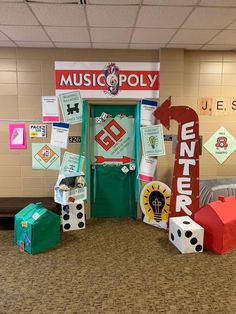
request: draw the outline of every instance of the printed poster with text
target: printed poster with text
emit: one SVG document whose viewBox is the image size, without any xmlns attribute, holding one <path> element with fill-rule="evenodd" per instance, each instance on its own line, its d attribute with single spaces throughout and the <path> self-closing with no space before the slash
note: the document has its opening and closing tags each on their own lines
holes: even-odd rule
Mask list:
<svg viewBox="0 0 236 314">
<path fill-rule="evenodd" d="M 60 119 L 59 109 L 57 96 L 42 96 L 42 119 L 44 123 L 58 122 Z"/>
<path fill-rule="evenodd" d="M 66 176 L 64 177 L 69 176 L 73 173 L 75 176 L 80 174 L 80 171 L 83 171 L 85 158 L 84 156 L 80 156 L 80 155 L 68 152 L 65 152 L 63 158 L 60 169 L 60 174 Z"/>
<path fill-rule="evenodd" d="M 105 122 L 99 123 L 94 123 L 94 149 L 95 163 L 106 164 L 120 164 L 127 163 L 131 162 L 134 158 L 134 132 L 133 128 L 134 120 L 133 118 L 123 117 L 116 117 L 114 118 L 108 118 Z"/>
<path fill-rule="evenodd" d="M 60 166 L 60 148 L 51 146 L 50 144 L 46 143 L 32 143 L 32 167 L 33 169 L 46 170 L 59 170 Z"/>
<path fill-rule="evenodd" d="M 73 91 L 75 92 L 64 93 L 59 96 L 61 109 L 63 115 L 64 121 L 65 122 L 71 124 L 81 123 L 82 122 L 82 118 L 83 102 L 79 91 Z"/>
<path fill-rule="evenodd" d="M 151 157 L 165 155 L 165 149 L 163 133 L 163 129 L 161 124 L 157 125 L 145 127 L 140 127 L 141 133 L 141 138 L 142 142 L 143 154 L 144 156 Z"/>
</svg>

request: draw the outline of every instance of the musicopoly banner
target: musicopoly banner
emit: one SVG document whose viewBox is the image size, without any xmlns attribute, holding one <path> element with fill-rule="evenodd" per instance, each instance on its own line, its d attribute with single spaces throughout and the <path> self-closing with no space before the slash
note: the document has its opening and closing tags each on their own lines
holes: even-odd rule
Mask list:
<svg viewBox="0 0 236 314">
<path fill-rule="evenodd" d="M 119 98 L 159 98 L 159 85 L 160 63 L 149 63 L 115 62 L 111 63 L 101 62 L 55 62 L 56 95 L 67 92 L 80 89 L 81 98 L 108 98 L 112 97 Z"/>
</svg>

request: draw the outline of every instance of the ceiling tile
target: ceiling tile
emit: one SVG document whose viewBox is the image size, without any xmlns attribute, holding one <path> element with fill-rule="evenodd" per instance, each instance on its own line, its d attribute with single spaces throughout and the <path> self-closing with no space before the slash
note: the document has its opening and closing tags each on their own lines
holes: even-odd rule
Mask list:
<svg viewBox="0 0 236 314">
<path fill-rule="evenodd" d="M 97 5 L 112 4 L 117 5 L 117 2 L 120 6 L 121 5 L 139 4 L 140 2 L 140 0 L 119 0 L 119 2 L 116 0 L 89 0 L 89 4 L 99 4 Z"/>
<path fill-rule="evenodd" d="M 223 28 L 233 21 L 236 17 L 236 9 L 222 8 L 196 8 L 188 18 L 182 26 L 182 28 L 201 29 L 219 29 Z"/>
<path fill-rule="evenodd" d="M 22 41 L 16 41 L 16 44 L 21 47 L 27 47 L 44 48 L 53 48 L 54 46 L 52 42 L 39 42 L 41 41 L 37 42 L 33 41 L 28 42 Z"/>
<path fill-rule="evenodd" d="M 209 44 L 219 44 L 234 45 L 236 42 L 235 43 L 236 34 L 236 30 L 223 30 L 223 31 L 219 33 L 216 37 L 212 39 L 213 40 L 207 43 Z"/>
<path fill-rule="evenodd" d="M 13 42 L 8 40 L 9 41 L 0 41 L 0 47 L 15 47 L 16 46 Z"/>
<path fill-rule="evenodd" d="M 89 43 L 84 43 L 80 42 L 82 43 L 70 42 L 54 42 L 55 46 L 58 48 L 91 48 L 91 43 L 87 42 Z"/>
<path fill-rule="evenodd" d="M 49 39 L 43 30 L 42 27 L 36 26 L 0 26 L 0 30 L 6 34 L 10 39 L 20 41 L 49 41 Z"/>
<path fill-rule="evenodd" d="M 0 24 L 4 25 L 38 25 L 39 23 L 25 3 L 0 3 L 0 13 L 1 11 L 0 18 Z"/>
<path fill-rule="evenodd" d="M 160 7 L 154 6 L 142 6 L 137 20 L 137 27 L 155 27 L 172 28 L 176 28 L 180 26 L 190 12 L 192 8 L 190 7 L 174 7 L 158 6 Z"/>
<path fill-rule="evenodd" d="M 191 6 L 192 5 L 196 5 L 198 1 L 199 0 L 144 0 L 143 2 L 144 6 L 145 4 L 150 5 L 167 5 L 167 6 L 171 5 L 178 6 L 187 5 Z"/>
<path fill-rule="evenodd" d="M 168 48 L 181 48 L 191 50 L 199 49 L 203 46 L 201 45 L 181 44 L 169 44 L 165 47 Z"/>
<path fill-rule="evenodd" d="M 206 45 L 200 50 L 232 50 L 236 48 L 236 44 L 234 45 Z"/>
<path fill-rule="evenodd" d="M 128 43 L 123 44 L 121 43 L 94 43 L 93 46 L 93 48 L 104 49 L 128 49 Z"/>
<path fill-rule="evenodd" d="M 86 26 L 86 20 L 83 7 L 75 4 L 65 5 L 61 4 L 40 4 L 36 3 L 38 4 L 30 4 L 30 6 L 35 14 L 39 20 L 43 25 L 52 26 Z"/>
<path fill-rule="evenodd" d="M 137 43 L 132 43 L 134 44 L 130 44 L 130 48 L 132 49 L 136 49 L 151 50 L 156 50 L 164 47 L 166 45 L 164 44 L 158 44 L 152 43 L 154 44 L 150 44 L 146 43 L 148 44 L 139 43 L 141 44 Z"/>
<path fill-rule="evenodd" d="M 235 0 L 200 0 L 202 1 L 198 4 L 204 6 L 205 6 L 226 7 L 236 7 L 236 3 Z"/>
<path fill-rule="evenodd" d="M 172 39 L 170 43 L 185 44 L 204 44 L 210 40 L 217 32 L 216 30 L 190 30 L 180 29 L 175 35 Z"/>
<path fill-rule="evenodd" d="M 109 43 L 107 42 L 118 43 L 128 43 L 130 39 L 131 35 L 132 29 L 128 28 L 124 29 L 125 28 L 91 28 L 90 30 L 91 34 L 92 42 Z"/>
<path fill-rule="evenodd" d="M 91 26 L 98 27 L 130 27 L 134 26 L 135 20 L 138 10 L 138 6 L 108 6 L 88 5 L 86 7 L 89 25 Z"/>
<path fill-rule="evenodd" d="M 167 43 L 175 32 L 177 30 L 173 29 L 156 29 L 140 28 L 136 28 L 133 35 L 131 43 Z"/>
<path fill-rule="evenodd" d="M 45 27 L 45 29 L 48 34 L 53 41 L 61 42 L 65 41 L 66 42 L 90 42 L 89 35 L 87 28 L 71 27 Z"/>
</svg>

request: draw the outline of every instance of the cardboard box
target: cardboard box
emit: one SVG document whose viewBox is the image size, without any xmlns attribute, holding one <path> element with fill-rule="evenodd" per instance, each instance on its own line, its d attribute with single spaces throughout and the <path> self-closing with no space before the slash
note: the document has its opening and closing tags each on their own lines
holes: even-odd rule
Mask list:
<svg viewBox="0 0 236 314">
<path fill-rule="evenodd" d="M 65 176 L 63 175 L 59 175 L 57 182 L 54 188 L 54 200 L 55 202 L 60 204 L 65 205 L 72 203 L 79 200 L 86 200 L 87 198 L 87 189 L 86 182 L 83 187 L 82 185 L 77 185 L 76 181 L 78 181 L 78 178 L 83 178 L 84 181 L 85 174 L 81 172 L 81 176 L 76 176 L 73 174 Z M 59 187 L 63 185 L 69 186 L 69 190 L 64 190 Z"/>
</svg>

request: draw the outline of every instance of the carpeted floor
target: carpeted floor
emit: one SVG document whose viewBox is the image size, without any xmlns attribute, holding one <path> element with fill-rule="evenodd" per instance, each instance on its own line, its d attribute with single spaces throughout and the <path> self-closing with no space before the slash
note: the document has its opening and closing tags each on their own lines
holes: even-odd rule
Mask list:
<svg viewBox="0 0 236 314">
<path fill-rule="evenodd" d="M 61 245 L 55 249 L 38 255 L 30 255 L 26 253 L 20 253 L 18 247 L 13 244 L 13 230 L 0 230 L 0 313 L 22 313 L 26 314 L 69 313 L 123 313 L 153 313 L 184 314 L 198 313 L 203 314 L 236 313 L 236 250 L 224 255 L 219 255 L 209 252 L 194 254 L 181 254 L 169 243 L 167 233 L 138 221 L 118 219 L 104 220 L 90 219 L 85 230 L 63 233 Z"/>
</svg>

